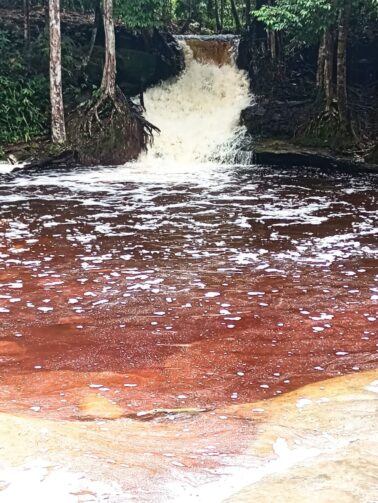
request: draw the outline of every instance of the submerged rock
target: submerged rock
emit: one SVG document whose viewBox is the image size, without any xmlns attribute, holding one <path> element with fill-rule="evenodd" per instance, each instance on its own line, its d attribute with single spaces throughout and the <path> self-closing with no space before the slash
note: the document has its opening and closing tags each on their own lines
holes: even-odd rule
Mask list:
<svg viewBox="0 0 378 503">
<path fill-rule="evenodd" d="M 79 412 L 79 417 L 87 419 L 117 419 L 123 416 L 124 413 L 122 408 L 118 405 L 112 401 L 98 394 L 93 393 L 89 393 L 83 397 L 78 406 Z"/>
</svg>

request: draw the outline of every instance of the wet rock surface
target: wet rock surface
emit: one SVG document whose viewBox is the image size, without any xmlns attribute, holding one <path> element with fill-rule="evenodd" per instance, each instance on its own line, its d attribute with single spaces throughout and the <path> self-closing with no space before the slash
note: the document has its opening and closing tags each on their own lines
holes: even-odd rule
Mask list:
<svg viewBox="0 0 378 503">
<path fill-rule="evenodd" d="M 252 143 L 253 145 L 253 161 L 259 164 L 265 165 L 273 164 L 286 167 L 293 166 L 315 166 L 324 170 L 324 172 L 332 172 L 332 170 L 338 170 L 348 172 L 364 171 L 369 172 L 378 172 L 378 164 L 367 162 L 360 157 L 356 156 L 338 155 L 326 148 L 321 149 L 302 146 L 294 143 L 289 139 L 259 138 L 255 138 Z"/>
<path fill-rule="evenodd" d="M 312 108 L 312 102 L 308 100 L 286 101 L 278 100 L 258 99 L 258 101 L 242 111 L 241 120 L 249 132 L 252 136 L 267 137 L 292 137 L 297 131 L 299 126 L 302 126 L 306 121 Z"/>
<path fill-rule="evenodd" d="M 338 500 L 366 503 L 373 501 L 376 494 L 376 483 L 378 446 L 374 434 L 376 428 L 378 376 L 376 371 L 316 383 L 281 397 L 256 403 L 241 404 L 188 417 L 168 417 L 148 422 L 127 419 L 87 421 L 50 421 L 40 417 L 0 415 L 0 476 L 2 483 L 0 495 L 3 501 L 22 500 L 28 492 L 33 491 L 33 497 L 46 502 L 58 489 L 61 501 L 79 503 L 85 497 L 95 502 L 112 501 L 121 502 L 136 499 L 140 501 L 208 501 L 233 503 L 250 501 L 267 502 L 276 496 L 281 501 L 325 502 Z"/>
</svg>

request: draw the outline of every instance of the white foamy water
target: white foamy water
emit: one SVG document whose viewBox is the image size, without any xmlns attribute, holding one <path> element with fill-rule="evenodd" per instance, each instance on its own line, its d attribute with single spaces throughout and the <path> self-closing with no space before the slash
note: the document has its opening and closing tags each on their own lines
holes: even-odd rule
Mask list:
<svg viewBox="0 0 378 503">
<path fill-rule="evenodd" d="M 238 69 L 234 63 L 219 66 L 215 63 L 198 61 L 194 59 L 192 51 L 185 42 L 181 42 L 183 47 L 187 68 L 177 80 L 163 83 L 147 91 L 145 95 L 146 115 L 148 120 L 161 129 L 160 135 L 155 135 L 154 146 L 139 159 L 143 162 L 152 162 L 156 165 L 157 160 L 188 165 L 207 162 L 214 159 L 230 161 L 239 144 L 239 139 L 245 129 L 239 125 L 240 113 L 251 101 L 248 79 L 246 73 Z"/>
</svg>

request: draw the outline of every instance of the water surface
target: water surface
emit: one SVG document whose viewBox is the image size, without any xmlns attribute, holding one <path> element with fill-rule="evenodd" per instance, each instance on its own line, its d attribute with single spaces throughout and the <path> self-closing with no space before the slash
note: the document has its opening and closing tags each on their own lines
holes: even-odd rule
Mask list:
<svg viewBox="0 0 378 503">
<path fill-rule="evenodd" d="M 78 414 L 78 402 L 84 392 L 95 392 L 119 404 L 127 413 L 158 407 L 214 407 L 272 397 L 324 378 L 377 367 L 378 232 L 377 175 L 368 174 L 325 173 L 315 169 L 202 165 L 181 167 L 162 163 L 153 167 L 143 164 L 112 168 L 4 176 L 0 182 L 0 349 L 1 381 L 0 401 L 1 409 L 72 418 Z"/>
</svg>

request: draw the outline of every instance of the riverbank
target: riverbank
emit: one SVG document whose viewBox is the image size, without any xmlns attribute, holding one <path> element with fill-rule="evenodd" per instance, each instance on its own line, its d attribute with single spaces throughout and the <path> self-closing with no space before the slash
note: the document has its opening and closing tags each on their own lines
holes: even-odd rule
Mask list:
<svg viewBox="0 0 378 503">
<path fill-rule="evenodd" d="M 253 149 L 251 158 L 254 165 L 268 165 L 288 167 L 292 166 L 296 168 L 300 166 L 319 168 L 324 170 L 333 169 L 354 172 L 364 171 L 371 172 L 378 172 L 378 164 L 367 162 L 363 158 L 356 155 L 347 155 L 337 154 L 331 150 L 306 147 L 293 143 L 290 139 L 274 138 L 254 138 L 251 143 Z M 3 164 L 14 165 L 13 175 L 20 171 L 30 170 L 34 171 L 59 168 L 68 169 L 74 169 L 81 166 L 74 151 L 56 147 L 47 139 L 27 143 L 10 145 L 5 148 L 3 158 Z"/>
<path fill-rule="evenodd" d="M 253 161 L 258 165 L 272 165 L 288 167 L 290 166 L 297 167 L 302 166 L 319 168 L 324 169 L 337 169 L 345 171 L 361 171 L 378 172 L 378 164 L 366 162 L 363 157 L 357 157 L 357 155 L 348 155 L 337 154 L 328 149 L 320 149 L 300 146 L 288 140 L 272 138 L 274 139 L 265 138 L 254 140 L 254 154 Z"/>
<path fill-rule="evenodd" d="M 267 39 L 265 27 L 255 19 L 249 30 L 242 34 L 237 57 L 237 65 L 248 73 L 254 102 L 242 111 L 241 119 L 255 145 L 255 159 L 256 163 L 299 164 L 333 168 L 378 170 L 377 137 L 378 117 L 376 112 L 378 53 L 376 30 L 373 24 L 372 29 L 361 37 L 356 26 L 351 28 L 347 54 L 344 64 L 349 68 L 346 83 L 348 108 L 347 117 L 341 120 L 336 93 L 336 74 L 328 82 L 332 98 L 330 102 L 325 100 L 324 90 L 320 86 L 318 45 L 307 44 L 291 47 L 283 32 L 278 35 L 273 52 Z"/>
<path fill-rule="evenodd" d="M 56 165 L 62 156 L 68 164 L 67 150 L 75 151 L 70 161 L 72 167 L 80 160 L 82 164 L 114 164 L 135 160 L 149 143 L 150 132 L 155 128 L 143 119 L 143 93 L 150 87 L 178 75 L 184 68 L 183 53 L 174 37 L 167 31 L 155 29 L 131 30 L 121 23 L 116 23 L 115 32 L 117 79 L 117 95 L 120 102 L 116 107 L 117 113 L 107 117 L 107 111 L 97 111 L 93 123 L 90 111 L 98 93 L 102 77 L 105 39 L 103 27 L 95 15 L 63 12 L 61 17 L 62 41 L 62 77 L 67 138 L 65 147 L 54 146 L 50 140 L 49 55 L 46 18 L 44 8 L 32 8 L 29 20 L 29 38 L 27 46 L 24 39 L 24 18 L 22 9 L 0 9 L 0 50 L 2 57 L 0 68 L 1 91 L 0 96 L 0 159 L 7 160 L 12 163 L 47 164 Z M 133 102 L 124 96 L 135 97 Z"/>
</svg>

